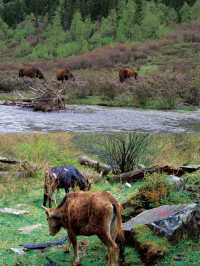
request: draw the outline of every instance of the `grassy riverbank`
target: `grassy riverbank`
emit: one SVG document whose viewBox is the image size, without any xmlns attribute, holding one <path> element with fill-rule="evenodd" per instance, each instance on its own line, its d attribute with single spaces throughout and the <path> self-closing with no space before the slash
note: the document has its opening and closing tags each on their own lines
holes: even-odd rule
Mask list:
<svg viewBox="0 0 200 266">
<path fill-rule="evenodd" d="M 122 184 L 109 182 L 106 178 L 113 179 L 110 177 L 100 179 L 93 171 L 80 166 L 77 159 L 79 155 L 85 153 L 94 155 L 93 145 L 101 140 L 101 134 L 84 134 L 54 133 L 55 134 L 9 135 L 1 135 L 0 141 L 1 155 L 6 156 L 15 157 L 19 159 L 26 159 L 39 166 L 37 173 L 32 177 L 17 177 L 14 169 L 5 177 L 2 173 L 0 176 L 0 207 L 15 207 L 26 210 L 30 213 L 16 217 L 15 215 L 3 214 L 0 215 L 0 265 L 6 265 L 10 266 L 17 265 L 40 265 L 47 262 L 46 257 L 49 257 L 60 265 L 68 265 L 72 258 L 72 251 L 68 254 L 63 253 L 63 247 L 56 247 L 43 251 L 36 251 L 26 252 L 25 256 L 21 257 L 14 254 L 10 249 L 12 247 L 17 247 L 22 244 L 29 242 L 38 242 L 61 238 L 66 235 L 64 229 L 54 238 L 49 236 L 48 229 L 44 212 L 41 208 L 42 199 L 43 173 L 43 169 L 48 165 L 72 164 L 92 178 L 93 183 L 92 188 L 93 191 L 102 190 L 109 190 L 121 202 L 138 192 L 139 187 L 144 186 L 146 181 L 135 182 L 130 189 Z M 199 151 L 200 135 L 154 135 L 151 142 L 148 153 L 145 160 L 149 165 L 160 164 L 168 164 L 176 166 L 186 163 L 199 163 L 200 159 Z M 181 265 L 199 265 L 200 261 L 199 252 L 200 241 L 184 240 L 175 245 L 170 244 L 168 252 L 166 256 L 158 265 L 172 265 L 176 266 Z M 82 260 L 82 265 L 90 265 L 101 266 L 106 264 L 105 249 L 99 240 L 95 237 L 80 237 Z M 191 202 L 193 198 L 190 194 L 183 192 L 172 192 L 162 202 L 162 204 L 171 203 L 175 203 Z M 125 250 L 126 265 L 143 265 L 137 252 L 130 247 Z M 21 234 L 18 230 L 21 227 L 35 224 L 42 224 L 39 228 L 28 235 Z M 198 171 L 195 175 L 190 175 L 191 180 L 200 180 L 200 175 Z M 62 199 L 63 193 L 60 193 L 58 198 Z M 176 260 L 177 255 L 181 257 L 180 261 Z"/>
<path fill-rule="evenodd" d="M 33 87 L 35 91 L 43 86 L 39 81 L 32 82 L 29 80 L 18 80 L 18 71 L 21 66 L 26 65 L 33 65 L 39 67 L 42 71 L 48 82 L 46 87 L 57 89 L 62 89 L 66 104 L 70 103 L 75 104 L 93 104 L 111 106 L 122 106 L 169 110 L 167 109 L 190 110 L 194 110 L 199 107 L 200 101 L 200 71 L 199 67 L 200 57 L 200 45 L 198 36 L 199 32 L 199 22 L 193 22 L 186 25 L 177 27 L 175 31 L 164 38 L 158 40 L 139 43 L 115 44 L 102 47 L 80 55 L 63 58 L 36 60 L 31 61 L 25 57 L 20 59 L 16 58 L 13 49 L 13 54 L 8 57 L 4 58 L 4 53 L 1 54 L 3 64 L 0 62 L 0 99 L 11 99 L 35 96 L 29 87 Z M 70 66 L 77 81 L 73 82 L 69 81 L 64 84 L 55 83 L 56 70 L 67 65 Z M 138 70 L 139 74 L 138 80 L 131 79 L 121 84 L 119 81 L 118 72 L 121 67 L 132 67 Z"/>
</svg>

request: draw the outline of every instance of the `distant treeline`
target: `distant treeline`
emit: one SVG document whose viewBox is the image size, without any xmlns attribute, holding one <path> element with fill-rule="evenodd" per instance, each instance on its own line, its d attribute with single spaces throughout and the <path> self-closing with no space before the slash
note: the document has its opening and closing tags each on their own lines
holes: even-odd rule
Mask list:
<svg viewBox="0 0 200 266">
<path fill-rule="evenodd" d="M 2 52 L 4 48 L 11 47 L 16 47 L 16 56 L 22 57 L 27 56 L 34 58 L 44 58 L 63 57 L 83 53 L 102 46 L 120 42 L 120 43 L 142 41 L 149 39 L 157 39 L 165 35 L 173 29 L 175 24 L 183 22 L 189 22 L 193 20 L 200 20 L 200 0 L 115 0 L 0 0 L 0 48 Z"/>
<path fill-rule="evenodd" d="M 10 26 L 15 26 L 19 23 L 24 20 L 27 15 L 34 14 L 35 17 L 38 17 L 47 15 L 50 20 L 54 15 L 56 10 L 60 7 L 62 23 L 63 27 L 65 30 L 69 29 L 73 18 L 74 13 L 79 10 L 83 19 L 89 18 L 93 21 L 97 20 L 101 20 L 102 17 L 107 17 L 112 9 L 116 9 L 114 10 L 120 9 L 121 6 L 131 1 L 128 0 L 0 0 L 0 14 L 4 21 Z M 161 3 L 176 10 L 178 19 L 181 20 L 180 11 L 185 3 L 192 5 L 197 1 L 195 0 L 155 0 L 156 3 Z M 148 0 L 134 0 L 138 10 L 141 11 L 142 7 Z"/>
</svg>

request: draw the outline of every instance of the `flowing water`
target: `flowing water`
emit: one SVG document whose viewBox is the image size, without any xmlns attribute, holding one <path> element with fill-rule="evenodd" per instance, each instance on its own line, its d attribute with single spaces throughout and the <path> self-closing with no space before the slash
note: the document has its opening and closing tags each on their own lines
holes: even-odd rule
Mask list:
<svg viewBox="0 0 200 266">
<path fill-rule="evenodd" d="M 0 108 L 0 132 L 19 132 L 42 131 L 92 131 L 90 132 L 99 131 L 130 131 L 153 132 L 200 132 L 200 111 L 190 112 L 144 110 L 129 108 L 117 108 L 93 106 L 68 106 L 67 110 L 58 112 L 46 113 L 38 112 L 34 112 L 30 110 L 11 106 L 2 106 Z"/>
</svg>

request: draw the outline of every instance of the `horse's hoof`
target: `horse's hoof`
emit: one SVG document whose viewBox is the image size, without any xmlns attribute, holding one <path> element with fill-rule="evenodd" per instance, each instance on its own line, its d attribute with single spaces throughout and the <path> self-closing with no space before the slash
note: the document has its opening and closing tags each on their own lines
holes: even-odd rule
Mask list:
<svg viewBox="0 0 200 266">
<path fill-rule="evenodd" d="M 80 264 L 80 260 L 79 259 L 75 259 L 74 261 L 73 259 L 72 265 L 75 266 L 79 266 Z"/>
<path fill-rule="evenodd" d="M 64 253 L 69 253 L 70 251 L 70 246 L 66 244 L 65 246 L 64 244 L 63 250 L 64 248 Z"/>
</svg>

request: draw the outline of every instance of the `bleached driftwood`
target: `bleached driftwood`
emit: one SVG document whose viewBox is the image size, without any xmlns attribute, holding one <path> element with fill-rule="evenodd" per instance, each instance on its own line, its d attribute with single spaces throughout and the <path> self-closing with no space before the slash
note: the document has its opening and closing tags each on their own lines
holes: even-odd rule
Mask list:
<svg viewBox="0 0 200 266">
<path fill-rule="evenodd" d="M 21 210 L 12 208 L 0 208 L 0 213 L 8 214 L 21 215 L 29 213 L 29 212 L 25 210 Z"/>
</svg>

